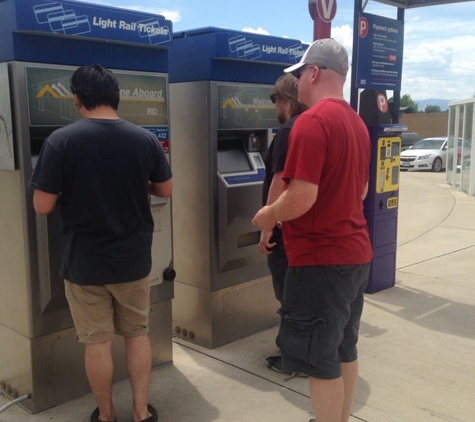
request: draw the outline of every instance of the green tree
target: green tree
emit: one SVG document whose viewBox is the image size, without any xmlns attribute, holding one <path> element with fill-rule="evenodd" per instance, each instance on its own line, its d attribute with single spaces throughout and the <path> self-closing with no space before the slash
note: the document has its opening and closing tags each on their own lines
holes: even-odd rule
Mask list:
<svg viewBox="0 0 475 422">
<path fill-rule="evenodd" d="M 440 106 L 431 105 L 427 105 L 425 108 L 424 112 L 427 113 L 440 113 L 441 111 L 441 110 Z"/>
<path fill-rule="evenodd" d="M 403 107 L 408 107 L 412 109 L 410 110 L 414 113 L 418 112 L 418 104 L 407 94 L 400 96 L 400 108 Z M 388 102 L 392 103 L 394 101 L 392 96 L 388 101 Z"/>
</svg>

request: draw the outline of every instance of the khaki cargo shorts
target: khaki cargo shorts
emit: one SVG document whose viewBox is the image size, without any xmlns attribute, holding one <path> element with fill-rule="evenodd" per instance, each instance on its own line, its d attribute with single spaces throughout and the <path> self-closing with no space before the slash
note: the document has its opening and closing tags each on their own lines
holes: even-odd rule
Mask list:
<svg viewBox="0 0 475 422">
<path fill-rule="evenodd" d="M 65 281 L 65 291 L 77 333 L 78 341 L 82 343 L 99 343 L 113 339 L 114 333 L 125 337 L 132 337 L 149 333 L 150 291 L 149 278 L 147 278 L 130 282 L 103 285 L 99 286 L 81 285 Z"/>
</svg>

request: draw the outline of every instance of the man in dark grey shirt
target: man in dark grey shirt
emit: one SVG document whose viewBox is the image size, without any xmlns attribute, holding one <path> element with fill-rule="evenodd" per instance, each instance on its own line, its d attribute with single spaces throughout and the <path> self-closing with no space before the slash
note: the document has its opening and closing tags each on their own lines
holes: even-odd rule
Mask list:
<svg viewBox="0 0 475 422">
<path fill-rule="evenodd" d="M 148 278 L 151 268 L 151 251 L 153 224 L 148 194 L 169 198 L 172 191 L 172 176 L 167 160 L 158 140 L 152 133 L 120 118 L 117 113 L 120 98 L 118 82 L 112 72 L 99 65 L 79 67 L 71 77 L 71 89 L 82 119 L 52 133 L 45 141 L 30 182 L 30 187 L 34 188 L 34 208 L 38 214 L 47 214 L 53 211 L 61 197 L 61 219 L 66 242 L 60 273 L 65 281 L 66 294 L 80 342 L 86 345 L 85 358 L 86 372 L 98 406 L 91 416 L 91 421 L 116 421 L 116 416 L 112 400 L 113 363 L 111 349 L 113 333 L 124 335 L 127 357 L 127 366 L 134 399 L 133 421 L 152 422 L 157 420 L 157 411 L 147 403 L 152 357 L 148 331 L 148 315 L 150 307 L 150 288 Z"/>
</svg>

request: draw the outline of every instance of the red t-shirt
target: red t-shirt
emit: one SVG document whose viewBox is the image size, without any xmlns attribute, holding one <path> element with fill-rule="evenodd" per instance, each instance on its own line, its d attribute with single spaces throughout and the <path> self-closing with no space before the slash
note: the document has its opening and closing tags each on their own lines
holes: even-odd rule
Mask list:
<svg viewBox="0 0 475 422">
<path fill-rule="evenodd" d="M 284 242 L 290 266 L 331 265 L 347 265 L 368 263 L 372 258 L 372 250 L 366 221 L 363 212 L 363 203 L 361 196 L 369 179 L 369 168 L 371 149 L 368 131 L 362 120 L 345 101 L 333 99 L 323 99 L 298 118 L 290 134 L 288 155 L 283 175 L 284 181 L 287 185 L 290 179 L 301 179 L 315 184 L 319 187 L 317 200 L 310 210 L 300 217 L 283 223 Z"/>
</svg>

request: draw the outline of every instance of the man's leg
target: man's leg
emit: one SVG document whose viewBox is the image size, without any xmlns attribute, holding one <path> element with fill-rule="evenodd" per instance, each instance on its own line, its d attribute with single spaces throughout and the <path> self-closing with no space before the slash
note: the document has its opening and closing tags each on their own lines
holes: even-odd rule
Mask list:
<svg viewBox="0 0 475 422">
<path fill-rule="evenodd" d="M 125 337 L 126 357 L 126 363 L 131 385 L 133 396 L 133 413 L 134 421 L 140 421 L 146 419 L 151 416 L 147 408 L 152 362 L 152 351 L 148 334 L 131 337 Z"/>
<path fill-rule="evenodd" d="M 341 377 L 334 379 L 324 379 L 309 377 L 310 383 L 310 393 L 312 405 L 316 418 L 317 422 L 340 422 L 342 413 L 344 394 L 343 378 Z"/>
<path fill-rule="evenodd" d="M 356 388 L 358 373 L 358 361 L 356 360 L 352 362 L 342 363 L 342 373 L 344 385 L 344 398 L 342 414 L 341 418 L 341 422 L 348 422 L 352 404 Z"/>
<path fill-rule="evenodd" d="M 85 359 L 85 363 L 86 373 L 96 401 L 98 405 L 100 413 L 99 419 L 103 421 L 114 421 L 116 417 L 112 401 L 113 362 L 111 349 L 112 341 L 106 341 L 100 343 L 90 344 L 86 344 Z"/>
</svg>

